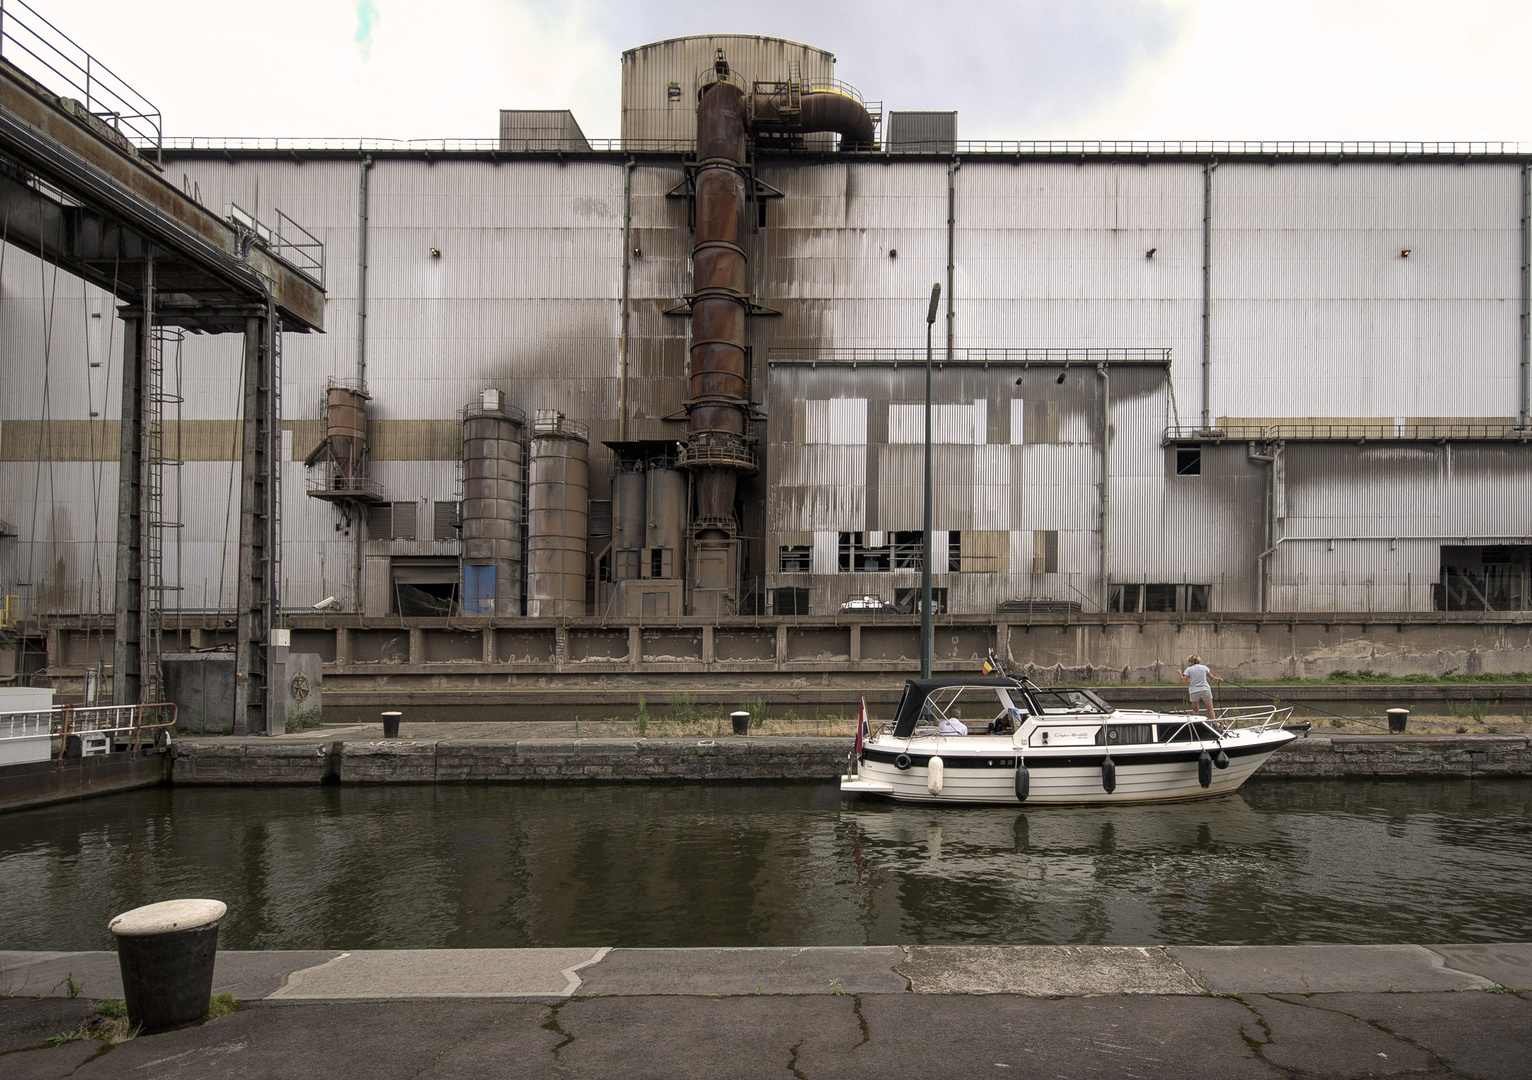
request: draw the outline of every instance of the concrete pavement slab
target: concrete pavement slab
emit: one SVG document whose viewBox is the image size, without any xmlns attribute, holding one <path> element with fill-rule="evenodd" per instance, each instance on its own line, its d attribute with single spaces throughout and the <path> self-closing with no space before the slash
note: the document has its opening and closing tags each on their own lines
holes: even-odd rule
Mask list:
<svg viewBox="0 0 1532 1080">
<path fill-rule="evenodd" d="M 1102 946 L 911 946 L 895 970 L 909 979 L 913 992 L 933 994 L 1017 994 L 1039 996 L 1108 994 L 1201 994 L 1205 992 L 1182 968 L 1168 958 L 1160 947 L 1143 948 Z"/>
<path fill-rule="evenodd" d="M 81 997 L 94 999 L 123 997 L 118 956 L 114 950 L 66 953 L 0 953 L 0 993 L 21 997 L 67 997 L 67 979 L 72 975 L 81 988 Z M 216 956 L 212 994 L 231 993 L 239 1000 L 259 999 L 282 987 L 291 973 L 322 964 L 340 954 L 338 950 L 312 951 L 247 951 L 221 950 Z"/>
<path fill-rule="evenodd" d="M 614 949 L 602 960 L 582 972 L 581 994 L 616 995 L 688 994 L 693 995 L 904 993 L 909 982 L 893 969 L 906 955 L 898 946 L 867 947 L 644 949 Z"/>
<path fill-rule="evenodd" d="M 1302 998 L 1311 1010 L 1327 1010 L 1353 1017 L 1408 1044 L 1420 1047 L 1432 1060 L 1440 1075 L 1488 1080 L 1525 1080 L 1532 1072 L 1532 1001 L 1521 995 L 1470 991 L 1462 993 L 1330 994 Z"/>
<path fill-rule="evenodd" d="M 580 986 L 580 970 L 604 957 L 609 949 L 556 949 L 388 950 L 342 953 L 325 963 L 292 973 L 283 987 L 268 996 L 271 1001 L 305 1001 L 388 1000 L 410 998 L 560 998 L 574 993 Z"/>
<path fill-rule="evenodd" d="M 1345 1012 L 1318 1007 L 1328 996 L 1302 997 L 1288 1000 L 1262 995 L 1245 995 L 1240 1000 L 1251 1012 L 1252 1023 L 1247 1026 L 1247 1037 L 1260 1059 L 1289 1074 L 1301 1075 L 1309 1063 L 1322 1060 L 1331 1071 L 1346 1076 L 1367 1077 L 1428 1072 L 1437 1064 L 1428 1051 Z"/>
<path fill-rule="evenodd" d="M 1307 945 L 1303 946 L 1170 946 L 1163 951 L 1212 991 L 1234 993 L 1286 993 L 1420 991 L 1483 989 L 1492 985 L 1489 979 L 1445 966 L 1442 957 L 1419 945 Z"/>
<path fill-rule="evenodd" d="M 120 998 L 123 994 L 117 956 L 114 951 L 92 951 L 88 952 L 8 952 L 0 955 L 0 992 L 15 997 L 67 997 L 70 976 L 80 988 L 79 995 L 88 998 Z"/>
<path fill-rule="evenodd" d="M 1429 946 L 1430 950 L 1443 958 L 1446 967 L 1478 975 L 1491 980 L 1501 986 L 1518 990 L 1532 990 L 1532 944 L 1518 943 L 1439 946 Z"/>
<path fill-rule="evenodd" d="M 1255 1026 L 1248 1011 L 1237 1001 L 1212 997 L 1139 995 L 1052 999 L 1011 995 L 972 997 L 878 995 L 861 998 L 859 1013 L 867 1032 L 867 1043 L 837 1059 L 807 1057 L 802 1075 L 850 1080 L 887 1080 L 892 1076 L 939 1080 L 971 1080 L 975 1077 L 1102 1080 L 1272 1080 L 1275 1072 L 1260 1061 L 1244 1036 Z"/>
</svg>

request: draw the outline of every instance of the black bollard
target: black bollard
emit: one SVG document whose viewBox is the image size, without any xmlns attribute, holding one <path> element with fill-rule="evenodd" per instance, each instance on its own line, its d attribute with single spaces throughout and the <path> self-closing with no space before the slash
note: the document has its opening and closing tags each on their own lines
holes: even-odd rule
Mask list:
<svg viewBox="0 0 1532 1080">
<path fill-rule="evenodd" d="M 731 713 L 731 719 L 733 734 L 739 736 L 743 736 L 748 734 L 750 721 L 750 715 L 748 711 L 736 711 Z"/>
<path fill-rule="evenodd" d="M 115 937 L 129 1022 L 145 1033 L 162 1031 L 198 1021 L 206 1016 L 210 1001 L 219 924 L 227 909 L 223 902 L 206 899 L 179 899 L 140 907 L 116 916 L 108 926 Z"/>
<path fill-rule="evenodd" d="M 1387 709 L 1388 728 L 1390 733 L 1396 734 L 1405 732 L 1409 715 L 1409 710 L 1401 708 Z"/>
<path fill-rule="evenodd" d="M 396 711 L 382 712 L 384 739 L 393 739 L 399 737 L 399 730 L 402 712 Z"/>
</svg>

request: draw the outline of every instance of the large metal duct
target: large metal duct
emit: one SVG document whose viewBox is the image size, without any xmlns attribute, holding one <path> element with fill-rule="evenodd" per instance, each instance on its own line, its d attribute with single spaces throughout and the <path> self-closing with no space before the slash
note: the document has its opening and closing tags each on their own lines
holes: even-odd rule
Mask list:
<svg viewBox="0 0 1532 1080">
<path fill-rule="evenodd" d="M 875 124 L 868 110 L 851 89 L 811 89 L 798 93 L 786 91 L 787 84 L 758 84 L 752 100 L 752 115 L 757 124 L 785 128 L 802 134 L 835 133 L 841 136 L 839 149 L 843 151 L 870 150 L 875 148 Z"/>
<path fill-rule="evenodd" d="M 540 412 L 534 417 L 528 473 L 527 614 L 534 617 L 585 616 L 588 551 L 588 429 L 556 412 Z"/>
<path fill-rule="evenodd" d="M 522 581 L 522 529 L 525 483 L 525 465 L 522 446 L 524 415 L 505 404 L 501 391 L 485 389 L 479 402 L 465 409 L 463 446 L 464 486 L 461 519 L 463 562 L 463 607 L 465 613 L 515 617 L 521 615 Z"/>
</svg>

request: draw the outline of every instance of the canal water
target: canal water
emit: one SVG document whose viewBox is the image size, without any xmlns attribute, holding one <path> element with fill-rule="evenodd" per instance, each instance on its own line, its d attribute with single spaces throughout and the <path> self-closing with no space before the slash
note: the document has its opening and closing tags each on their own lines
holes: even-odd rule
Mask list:
<svg viewBox="0 0 1532 1080">
<path fill-rule="evenodd" d="M 1532 789 L 1526 780 L 1378 782 L 1252 781 L 1237 795 L 1180 805 L 1063 809 L 925 807 L 843 801 L 834 785 L 698 786 L 434 786 L 153 789 L 0 816 L 0 949 L 79 950 L 112 948 L 107 920 L 132 906 L 175 897 L 213 897 L 229 903 L 220 944 L 235 949 L 586 946 L 660 947 L 982 943 L 1168 944 L 1443 943 L 1532 940 Z"/>
</svg>

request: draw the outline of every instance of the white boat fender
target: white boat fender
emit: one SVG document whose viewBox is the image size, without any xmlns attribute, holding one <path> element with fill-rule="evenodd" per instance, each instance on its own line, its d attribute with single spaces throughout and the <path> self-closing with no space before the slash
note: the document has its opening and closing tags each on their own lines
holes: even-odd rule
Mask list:
<svg viewBox="0 0 1532 1080">
<path fill-rule="evenodd" d="M 1199 785 L 1203 788 L 1210 787 L 1212 776 L 1212 756 L 1204 749 L 1198 759 L 1197 772 Z"/>
<path fill-rule="evenodd" d="M 1230 761 L 1229 757 L 1225 751 L 1220 747 L 1218 753 L 1214 759 L 1214 766 L 1220 770 L 1228 768 Z"/>
<path fill-rule="evenodd" d="M 937 795 L 941 793 L 943 785 L 943 760 L 938 756 L 933 756 L 929 759 L 928 774 L 928 790 L 930 794 Z"/>
<path fill-rule="evenodd" d="M 1116 785 L 1116 766 L 1108 752 L 1101 765 L 1102 779 L 1102 786 L 1105 792 L 1109 794 L 1114 792 Z"/>
<path fill-rule="evenodd" d="M 1018 802 L 1025 802 L 1028 796 L 1030 785 L 1030 775 L 1023 759 L 1018 758 L 1018 762 L 1015 774 L 1015 792 Z"/>
<path fill-rule="evenodd" d="M 911 768 L 912 760 L 908 754 L 899 754 L 894 761 L 895 767 L 901 771 L 906 771 Z"/>
</svg>

